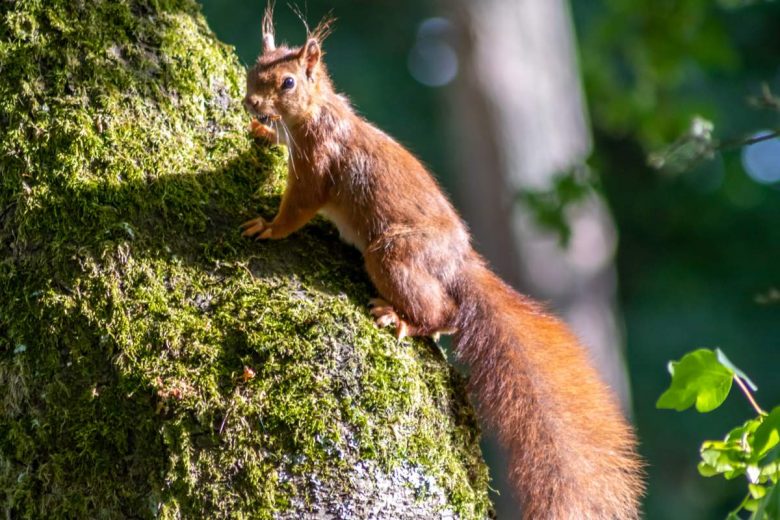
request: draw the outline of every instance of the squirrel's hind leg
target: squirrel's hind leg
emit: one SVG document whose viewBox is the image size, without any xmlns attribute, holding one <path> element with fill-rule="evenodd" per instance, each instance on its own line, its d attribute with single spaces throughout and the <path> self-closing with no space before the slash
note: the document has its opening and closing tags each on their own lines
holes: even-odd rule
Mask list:
<svg viewBox="0 0 780 520">
<path fill-rule="evenodd" d="M 383 298 L 372 300 L 371 312 L 378 326 L 395 326 L 397 336 L 433 336 L 443 333 L 451 333 L 457 309 L 455 303 L 439 280 L 426 271 L 415 268 L 395 257 L 368 250 L 365 255 L 366 269 L 375 286 Z"/>
</svg>

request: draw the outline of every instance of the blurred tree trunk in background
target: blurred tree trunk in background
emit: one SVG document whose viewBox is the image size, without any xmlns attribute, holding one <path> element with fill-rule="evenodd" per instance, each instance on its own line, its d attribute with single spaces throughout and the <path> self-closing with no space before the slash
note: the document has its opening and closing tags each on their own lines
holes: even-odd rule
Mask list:
<svg viewBox="0 0 780 520">
<path fill-rule="evenodd" d="M 478 248 L 508 282 L 542 300 L 564 316 L 592 351 L 594 359 L 605 376 L 627 404 L 628 391 L 622 357 L 622 340 L 615 307 L 615 272 L 613 262 L 617 239 L 615 227 L 603 200 L 595 194 L 565 209 L 572 234 L 568 247 L 561 247 L 557 235 L 539 229 L 527 208 L 516 202 L 516 195 L 524 190 L 551 190 L 556 176 L 582 163 L 590 153 L 591 141 L 575 56 L 573 31 L 567 5 L 561 1 L 525 1 L 493 0 L 478 2 L 459 0 L 454 19 L 459 33 L 460 74 L 451 91 L 451 115 L 455 121 L 459 165 L 458 194 L 466 218 L 473 231 Z"/>
<path fill-rule="evenodd" d="M 616 244 L 616 230 L 603 200 L 595 194 L 566 209 L 566 217 L 572 232 L 568 247 L 562 247 L 556 234 L 540 230 L 528 208 L 517 202 L 517 194 L 524 190 L 544 191 L 552 189 L 556 176 L 585 161 L 591 149 L 591 141 L 575 53 L 575 39 L 568 6 L 564 0 L 487 0 L 483 1 L 457 0 L 452 11 L 460 71 L 450 91 L 451 113 L 456 143 L 457 196 L 465 217 L 473 231 L 476 246 L 507 281 L 524 292 L 547 303 L 567 321 L 587 345 L 598 368 L 619 395 L 624 407 L 628 410 L 629 394 L 622 352 L 622 336 L 615 304 L 616 275 L 613 260 Z"/>
</svg>

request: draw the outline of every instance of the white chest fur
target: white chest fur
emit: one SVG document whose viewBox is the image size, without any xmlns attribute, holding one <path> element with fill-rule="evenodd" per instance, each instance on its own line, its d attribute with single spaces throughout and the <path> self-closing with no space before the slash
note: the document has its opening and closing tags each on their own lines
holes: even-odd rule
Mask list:
<svg viewBox="0 0 780 520">
<path fill-rule="evenodd" d="M 333 206 L 328 205 L 320 209 L 319 213 L 334 224 L 337 228 L 343 241 L 356 247 L 359 251 L 363 252 L 367 245 L 365 237 L 361 237 L 357 232 L 356 228 L 352 225 L 347 216 L 344 212 Z"/>
</svg>

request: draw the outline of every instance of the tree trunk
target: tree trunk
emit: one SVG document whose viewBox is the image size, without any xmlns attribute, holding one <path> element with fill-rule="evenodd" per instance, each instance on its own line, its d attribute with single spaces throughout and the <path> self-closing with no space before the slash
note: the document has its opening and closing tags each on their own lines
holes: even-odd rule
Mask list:
<svg viewBox="0 0 780 520">
<path fill-rule="evenodd" d="M 477 429 L 461 383 L 432 342 L 397 342 L 389 333 L 375 329 L 364 308 L 372 292 L 357 252 L 340 244 L 331 226 L 319 221 L 286 241 L 256 243 L 240 238 L 237 225 L 257 212 L 272 216 L 283 182 L 283 150 L 262 150 L 247 138 L 240 100 L 244 76 L 231 49 L 217 42 L 190 0 L 0 1 L 0 389 L 0 493 L 7 518 L 368 518 L 484 518 L 490 514 L 486 470 L 477 449 Z"/>
<path fill-rule="evenodd" d="M 530 211 L 519 203 L 517 195 L 524 190 L 552 190 L 556 176 L 587 159 L 591 145 L 575 54 L 574 36 L 566 0 L 487 0 L 483 1 L 459 0 L 451 6 L 461 71 L 452 87 L 448 110 L 456 134 L 458 199 L 480 250 L 507 282 L 547 304 L 563 316 L 590 349 L 595 364 L 628 409 L 629 394 L 622 354 L 622 339 L 615 303 L 615 273 L 613 261 L 616 244 L 616 230 L 603 200 L 594 193 L 583 202 L 567 208 L 566 217 L 572 233 L 568 248 L 561 247 L 557 235 L 538 228 Z M 503 491 L 498 508 L 499 517 L 516 513 L 517 506 L 499 482 L 496 486 Z"/>
</svg>

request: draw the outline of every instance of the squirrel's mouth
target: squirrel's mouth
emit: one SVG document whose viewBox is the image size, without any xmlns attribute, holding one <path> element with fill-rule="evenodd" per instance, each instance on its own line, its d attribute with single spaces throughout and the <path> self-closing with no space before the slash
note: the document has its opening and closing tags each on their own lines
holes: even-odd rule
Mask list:
<svg viewBox="0 0 780 520">
<path fill-rule="evenodd" d="M 243 102 L 244 106 L 248 113 L 261 123 L 267 125 L 271 123 L 283 119 L 280 115 L 270 112 L 261 111 L 261 104 L 258 100 L 253 100 L 247 97 Z"/>
<path fill-rule="evenodd" d="M 276 114 L 257 114 L 257 118 L 260 123 L 267 125 L 272 122 L 273 122 L 277 121 L 281 119 L 281 116 Z"/>
</svg>

